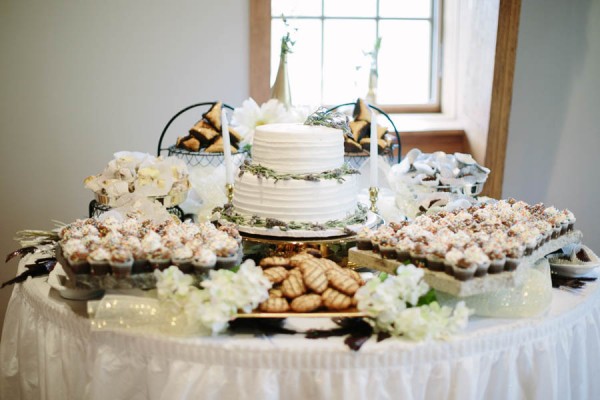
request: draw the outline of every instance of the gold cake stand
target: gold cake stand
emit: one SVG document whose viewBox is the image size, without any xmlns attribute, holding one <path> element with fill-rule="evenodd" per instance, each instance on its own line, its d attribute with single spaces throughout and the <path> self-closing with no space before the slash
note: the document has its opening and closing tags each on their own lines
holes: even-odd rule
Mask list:
<svg viewBox="0 0 600 400">
<path fill-rule="evenodd" d="M 352 267 L 353 265 L 348 263 L 348 250 L 356 245 L 357 238 L 355 234 L 351 234 L 332 237 L 321 238 L 309 237 L 278 237 L 265 235 L 251 234 L 239 232 L 243 239 L 244 254 L 253 258 L 272 256 L 281 256 L 286 257 L 298 252 L 308 249 L 314 249 L 320 252 L 323 257 L 329 258 L 339 263 L 343 266 L 348 266 Z M 381 216 L 376 215 L 377 219 L 373 227 L 379 226 L 385 222 Z"/>
</svg>

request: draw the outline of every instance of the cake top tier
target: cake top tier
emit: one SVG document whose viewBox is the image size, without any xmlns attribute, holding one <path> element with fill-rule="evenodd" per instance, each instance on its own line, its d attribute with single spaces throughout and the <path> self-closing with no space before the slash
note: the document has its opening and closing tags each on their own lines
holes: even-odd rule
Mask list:
<svg viewBox="0 0 600 400">
<path fill-rule="evenodd" d="M 253 162 L 281 173 L 317 173 L 341 167 L 344 161 L 343 134 L 342 130 L 321 126 L 311 126 L 300 124 L 270 124 L 257 127 L 253 141 L 252 152 Z"/>
</svg>

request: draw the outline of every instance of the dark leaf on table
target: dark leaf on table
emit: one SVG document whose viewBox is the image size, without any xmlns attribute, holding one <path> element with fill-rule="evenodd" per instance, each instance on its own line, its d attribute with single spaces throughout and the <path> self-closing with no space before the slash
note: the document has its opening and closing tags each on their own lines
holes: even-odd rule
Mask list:
<svg viewBox="0 0 600 400">
<path fill-rule="evenodd" d="M 37 248 L 36 246 L 27 246 L 14 251 L 8 254 L 5 261 L 6 263 L 10 261 L 12 259 L 18 256 L 23 257 L 24 255 L 33 253 Z"/>
</svg>

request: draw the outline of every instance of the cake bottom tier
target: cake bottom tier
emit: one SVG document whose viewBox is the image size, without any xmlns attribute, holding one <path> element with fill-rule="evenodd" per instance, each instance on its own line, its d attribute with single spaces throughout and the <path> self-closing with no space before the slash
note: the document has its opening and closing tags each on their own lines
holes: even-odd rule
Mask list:
<svg viewBox="0 0 600 400">
<path fill-rule="evenodd" d="M 331 220 L 337 220 L 342 219 L 355 212 L 357 204 L 357 193 L 358 189 L 356 175 L 346 175 L 341 183 L 333 179 L 316 181 L 296 180 L 276 180 L 261 178 L 251 174 L 244 174 L 236 180 L 234 188 L 233 204 L 237 212 L 248 215 L 254 215 L 265 218 L 272 218 L 287 222 L 310 222 L 321 223 Z"/>
</svg>

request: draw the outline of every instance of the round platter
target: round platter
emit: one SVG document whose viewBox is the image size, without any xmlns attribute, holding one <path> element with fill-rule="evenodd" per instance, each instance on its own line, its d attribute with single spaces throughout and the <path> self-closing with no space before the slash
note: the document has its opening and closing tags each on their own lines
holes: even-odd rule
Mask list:
<svg viewBox="0 0 600 400">
<path fill-rule="evenodd" d="M 176 193 L 163 196 L 149 197 L 149 198 L 157 201 L 166 207 L 171 207 L 176 206 L 180 204 L 186 200 L 188 194 L 188 190 Z M 100 193 L 94 193 L 96 201 L 101 204 L 112 207 L 114 206 L 117 199 L 111 197 Z"/>
<path fill-rule="evenodd" d="M 314 230 L 291 230 L 283 231 L 276 227 L 274 228 L 254 227 L 239 225 L 238 229 L 240 233 L 249 235 L 274 238 L 277 239 L 316 239 L 355 236 L 352 231 L 356 232 L 363 227 L 372 227 L 378 225 L 384 221 L 379 215 L 369 211 L 367 215 L 367 220 L 364 224 L 350 225 L 345 227 L 345 229 L 335 228 L 316 231 Z"/>
</svg>

